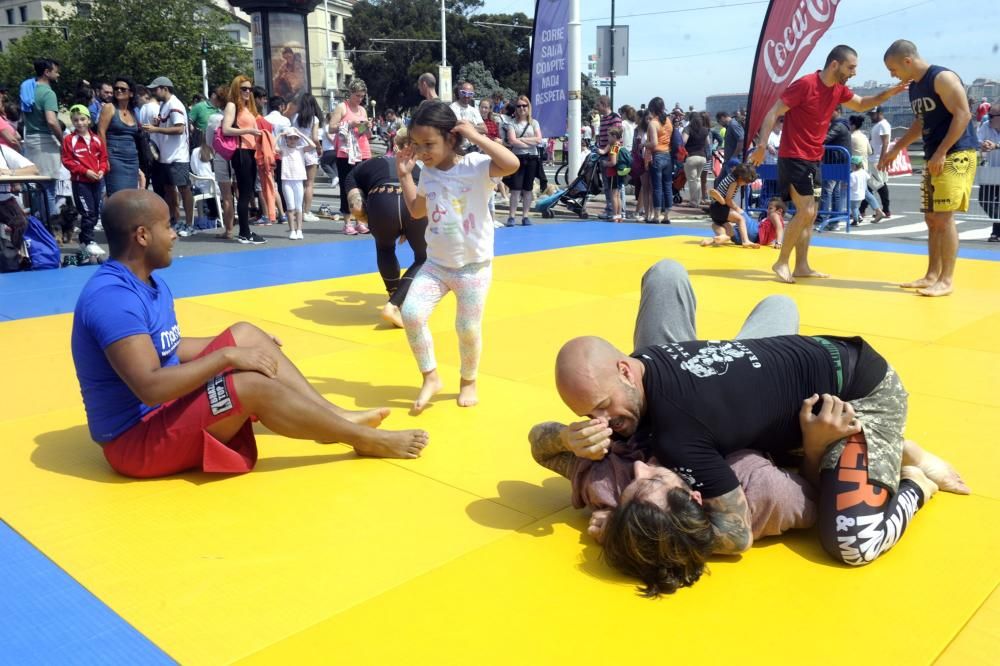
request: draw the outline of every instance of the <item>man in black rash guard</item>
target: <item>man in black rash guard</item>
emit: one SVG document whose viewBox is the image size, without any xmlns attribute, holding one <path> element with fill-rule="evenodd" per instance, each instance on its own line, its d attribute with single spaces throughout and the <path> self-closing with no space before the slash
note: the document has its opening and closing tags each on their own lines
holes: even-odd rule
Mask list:
<svg viewBox="0 0 1000 666">
<path fill-rule="evenodd" d="M 970 492 L 955 472 L 940 459 L 903 440 L 908 396 L 893 368 L 861 338 L 786 335 L 722 341 L 684 341 L 683 333 L 694 330 L 694 297 L 684 273 L 677 288 L 668 282 L 655 294 L 647 290 L 647 280 L 659 264 L 644 277 L 637 332 L 656 324 L 673 333 L 667 343 L 639 345 L 629 357 L 601 338 L 574 338 L 560 350 L 556 366 L 557 387 L 565 403 L 577 414 L 592 420 L 567 427 L 566 446 L 583 457 L 601 458 L 613 437 L 628 438 L 638 430 L 648 432 L 650 454 L 678 475 L 678 483 L 636 483 L 626 489 L 607 526 L 605 554 L 611 565 L 644 581 L 648 595 L 672 591 L 697 580 L 710 553 L 739 553 L 753 544 L 746 497 L 724 455 L 745 447 L 780 456 L 802 444 L 805 456 L 800 472 L 819 488 L 819 527 L 823 546 L 836 560 L 853 565 L 868 564 L 895 544 L 917 510 L 938 488 L 962 494 Z M 710 523 L 714 539 L 693 546 L 688 536 L 700 529 L 699 521 Z"/>
<path fill-rule="evenodd" d="M 390 298 L 382 310 L 382 318 L 399 328 L 403 327 L 400 310 L 413 279 L 426 258 L 426 217 L 413 221 L 402 198 L 401 189 L 396 172 L 395 157 L 385 157 L 366 161 L 351 170 L 346 179 L 348 205 L 356 220 L 362 221 L 367 220 L 370 231 L 375 240 L 378 268 Z M 396 241 L 404 237 L 414 253 L 414 261 L 401 278 L 399 264 L 395 250 Z M 408 140 L 405 127 L 396 134 L 394 141 L 397 150 L 405 146 Z M 415 167 L 414 178 L 419 173 Z"/>
</svg>

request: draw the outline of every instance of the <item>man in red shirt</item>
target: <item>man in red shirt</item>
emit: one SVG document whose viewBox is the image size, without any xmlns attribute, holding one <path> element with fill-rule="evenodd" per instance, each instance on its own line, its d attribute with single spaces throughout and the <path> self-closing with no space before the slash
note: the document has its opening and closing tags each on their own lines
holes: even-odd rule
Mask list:
<svg viewBox="0 0 1000 666">
<path fill-rule="evenodd" d="M 991 105 L 986 97 L 981 98 L 981 104 L 978 106 L 976 118 L 978 122 L 982 122 L 984 118 L 988 115 L 991 108 Z"/>
<path fill-rule="evenodd" d="M 823 70 L 801 77 L 789 86 L 764 118 L 750 162 L 757 166 L 764 162 L 768 137 L 778 117 L 784 115 L 784 124 L 778 156 L 778 182 L 779 196 L 795 204 L 796 214 L 785 229 L 785 238 L 778 260 L 772 267 L 779 280 L 786 283 L 794 283 L 794 277 L 829 277 L 810 268 L 807 257 L 812 228 L 818 211 L 817 199 L 821 185 L 820 165 L 824 154 L 824 144 L 834 108 L 841 104 L 851 110 L 862 112 L 881 104 L 906 89 L 908 82 L 890 88 L 877 95 L 863 98 L 853 93 L 846 83 L 857 72 L 857 52 L 847 45 L 838 45 L 828 54 Z M 793 247 L 797 253 L 794 270 L 788 266 Z"/>
</svg>

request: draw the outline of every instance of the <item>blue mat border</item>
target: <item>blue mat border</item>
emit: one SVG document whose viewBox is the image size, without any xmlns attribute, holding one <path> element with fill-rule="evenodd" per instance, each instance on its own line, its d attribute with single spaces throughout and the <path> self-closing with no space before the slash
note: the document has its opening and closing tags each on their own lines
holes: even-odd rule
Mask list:
<svg viewBox="0 0 1000 666">
<path fill-rule="evenodd" d="M 174 264 L 161 272 L 177 297 L 196 296 L 377 272 L 373 242 L 370 238 L 354 241 L 251 250 L 236 248 L 231 252 L 190 257 L 183 257 L 183 239 L 174 248 Z M 695 229 L 643 224 L 613 224 L 601 222 L 568 222 L 500 230 L 496 233 L 495 252 L 498 256 L 612 242 L 684 235 L 701 237 L 707 235 Z M 81 267 L 69 269 L 0 275 L 0 321 L 44 316 L 71 312 L 81 288 L 96 267 Z M 812 244 L 819 247 L 926 255 L 925 245 L 833 238 L 814 238 Z M 958 256 L 967 259 L 1000 261 L 1000 253 L 983 249 L 961 248 Z M 398 254 L 404 266 L 412 259 L 408 246 L 399 246 Z"/>
<path fill-rule="evenodd" d="M 0 663 L 21 666 L 28 664 L 126 664 L 156 665 L 177 663 L 148 639 L 33 546 L 5 522 L 0 521 L 0 619 Z"/>
</svg>

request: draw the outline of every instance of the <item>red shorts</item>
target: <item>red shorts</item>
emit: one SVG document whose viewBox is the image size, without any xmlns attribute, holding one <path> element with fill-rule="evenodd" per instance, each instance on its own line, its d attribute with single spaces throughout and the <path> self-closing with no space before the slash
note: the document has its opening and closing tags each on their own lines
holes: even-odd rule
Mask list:
<svg viewBox="0 0 1000 666">
<path fill-rule="evenodd" d="M 209 426 L 242 410 L 235 390 L 232 371 L 226 371 L 210 379 L 205 386 L 177 399 L 163 404 L 144 416 L 142 420 L 103 447 L 104 455 L 113 469 L 122 475 L 139 478 L 159 477 L 194 469 L 216 473 L 244 473 L 252 470 L 257 460 L 257 448 L 250 415 L 240 429 L 228 442 L 221 442 L 205 430 Z M 198 357 L 236 344 L 231 331 L 227 329 L 208 344 Z"/>
</svg>

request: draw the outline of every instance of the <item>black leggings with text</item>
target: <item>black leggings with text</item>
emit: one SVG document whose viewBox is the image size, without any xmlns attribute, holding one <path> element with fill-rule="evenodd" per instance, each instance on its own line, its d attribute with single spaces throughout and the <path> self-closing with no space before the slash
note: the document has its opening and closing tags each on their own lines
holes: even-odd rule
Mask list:
<svg viewBox="0 0 1000 666">
<path fill-rule="evenodd" d="M 896 544 L 925 499 L 919 485 L 908 479 L 902 479 L 896 494 L 869 482 L 867 448 L 863 433 L 849 438 L 835 468 L 821 470 L 818 521 L 822 546 L 833 558 L 843 563 L 858 566 L 869 564 Z"/>
</svg>

